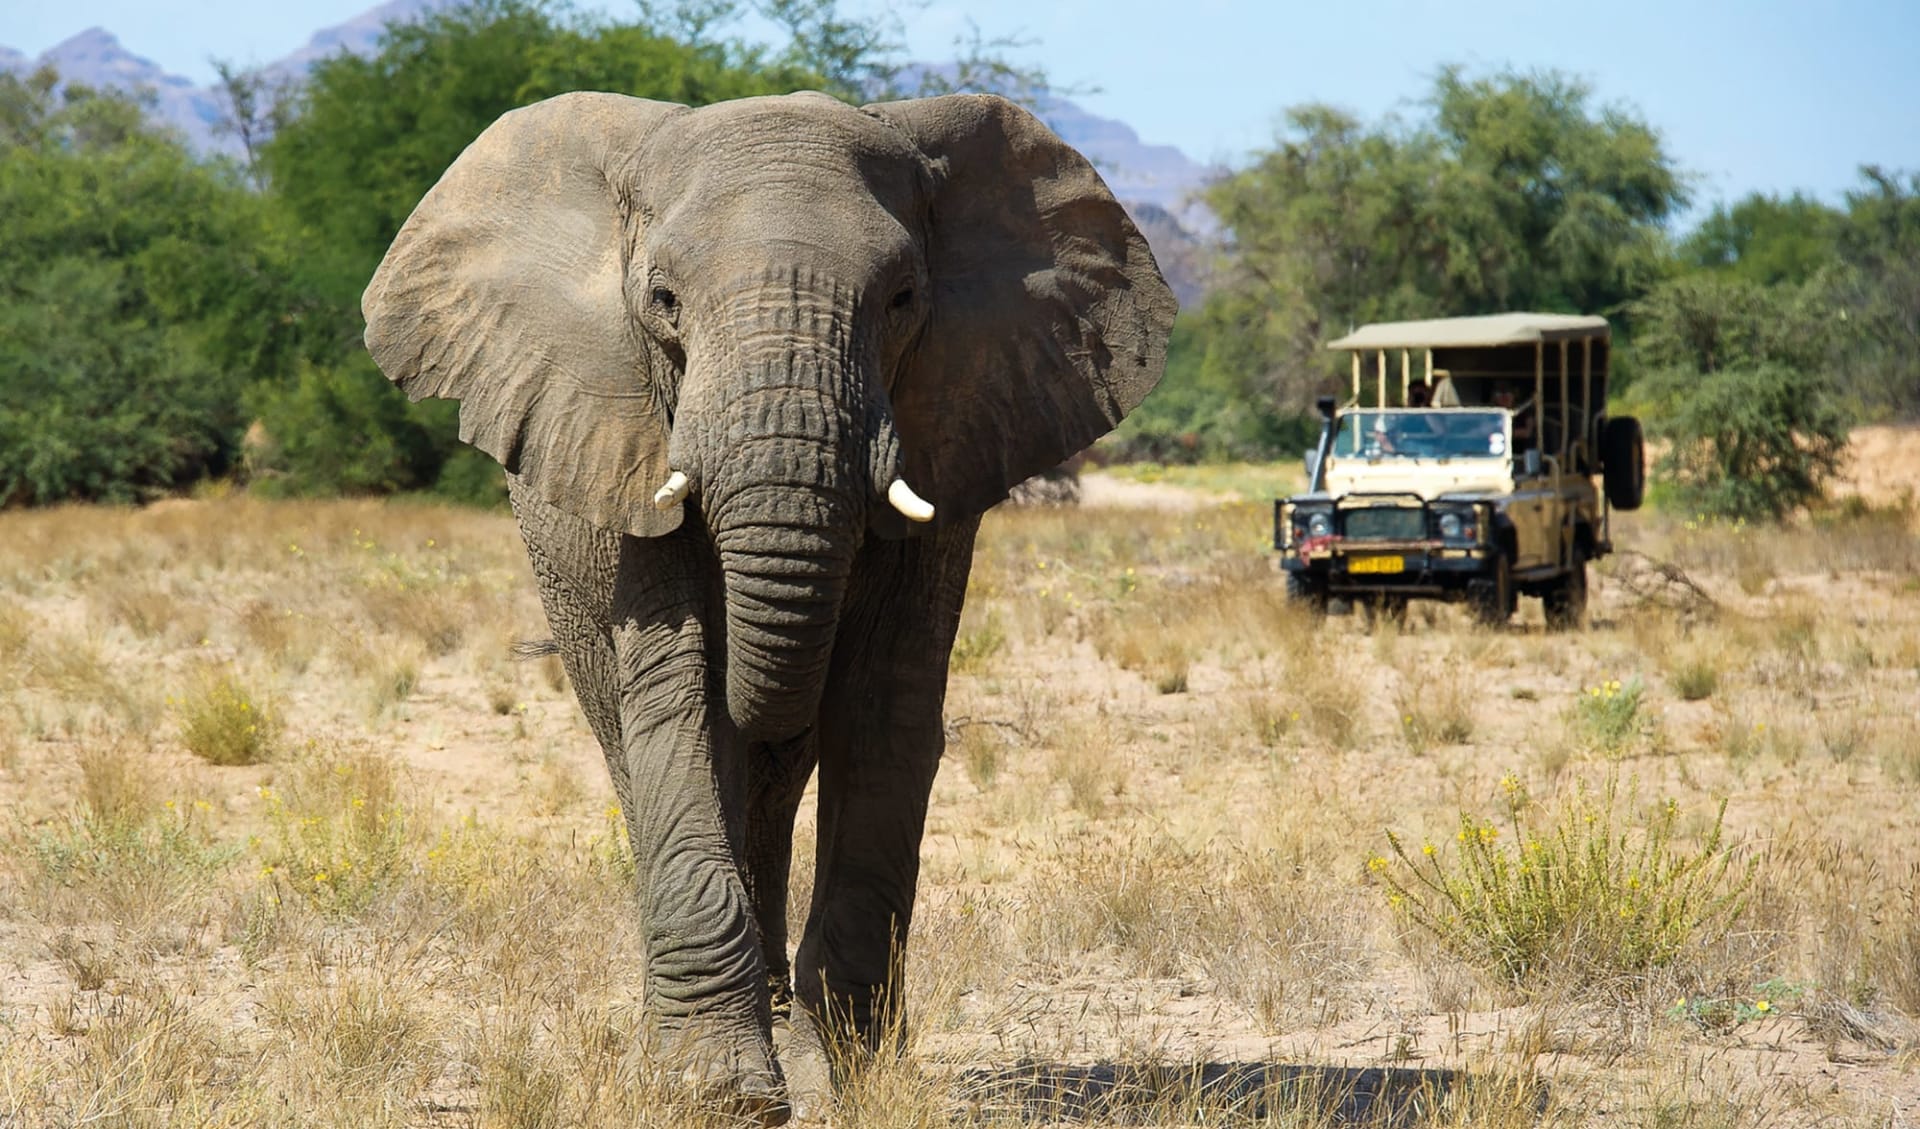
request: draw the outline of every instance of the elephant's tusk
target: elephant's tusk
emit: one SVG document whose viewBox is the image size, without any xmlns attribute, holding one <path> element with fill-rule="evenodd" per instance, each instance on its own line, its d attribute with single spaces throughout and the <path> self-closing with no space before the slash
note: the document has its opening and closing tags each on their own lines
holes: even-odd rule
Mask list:
<svg viewBox="0 0 1920 1129">
<path fill-rule="evenodd" d="M 689 489 L 689 478 L 683 471 L 673 471 L 666 482 L 654 495 L 653 502 L 657 509 L 665 510 L 683 501 L 687 496 Z"/>
<path fill-rule="evenodd" d="M 935 513 L 933 505 L 921 498 L 901 479 L 895 479 L 888 489 L 887 496 L 890 503 L 898 512 L 914 522 L 923 523 L 931 521 Z"/>
</svg>

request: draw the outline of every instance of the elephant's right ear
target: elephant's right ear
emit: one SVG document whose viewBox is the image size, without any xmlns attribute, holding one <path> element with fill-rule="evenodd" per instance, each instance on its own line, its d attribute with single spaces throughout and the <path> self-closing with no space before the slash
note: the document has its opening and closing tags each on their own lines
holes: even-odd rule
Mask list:
<svg viewBox="0 0 1920 1129">
<path fill-rule="evenodd" d="M 650 368 L 651 347 L 634 319 L 628 268 L 640 248 L 640 218 L 632 213 L 633 154 L 652 129 L 684 107 L 604 93 L 574 93 L 507 113 L 481 134 L 448 169 L 402 227 L 363 296 L 367 346 L 378 366 L 415 401 L 430 396 L 459 400 L 460 438 L 490 455 L 552 505 L 600 526 L 650 537 L 678 527 L 682 507 L 656 511 L 651 496 L 667 476 L 667 423 Z"/>
</svg>

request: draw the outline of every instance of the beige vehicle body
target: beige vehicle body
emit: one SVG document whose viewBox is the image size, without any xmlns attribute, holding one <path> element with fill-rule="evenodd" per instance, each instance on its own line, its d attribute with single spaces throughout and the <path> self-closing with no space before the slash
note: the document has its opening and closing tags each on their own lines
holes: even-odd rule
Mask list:
<svg viewBox="0 0 1920 1129">
<path fill-rule="evenodd" d="M 1322 608 L 1337 597 L 1395 610 L 1412 597 L 1467 601 L 1485 623 L 1505 622 L 1522 594 L 1541 597 L 1551 626 L 1574 626 L 1585 616 L 1587 562 L 1609 553 L 1611 510 L 1637 507 L 1643 488 L 1643 458 L 1637 421 L 1605 415 L 1610 331 L 1604 318 L 1545 314 L 1502 315 L 1369 325 L 1328 346 L 1351 353 L 1352 392 L 1345 406 L 1323 398 L 1324 437 L 1309 459 L 1310 490 L 1276 503 L 1275 537 L 1291 596 Z"/>
</svg>

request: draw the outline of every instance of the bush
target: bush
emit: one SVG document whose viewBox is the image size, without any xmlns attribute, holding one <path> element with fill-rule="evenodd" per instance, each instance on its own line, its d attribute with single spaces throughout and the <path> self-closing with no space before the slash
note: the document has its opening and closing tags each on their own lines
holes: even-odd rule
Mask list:
<svg viewBox="0 0 1920 1129">
<path fill-rule="evenodd" d="M 264 492 L 283 495 L 319 495 L 385 493 L 426 488 L 432 485 L 456 448 L 452 427 L 436 417 L 458 411 L 449 401 L 414 406 L 386 380 L 363 352 L 332 367 L 303 365 L 294 380 L 285 387 L 260 386 L 253 392 L 253 406 L 266 433 L 254 470 Z"/>
<path fill-rule="evenodd" d="M 71 85 L 56 95 L 52 70 L 24 79 L 0 71 L 0 117 L 9 123 L 0 140 L 0 447 L 0 505 L 82 500 L 135 501 L 224 469 L 237 450 L 242 421 L 236 401 L 244 379 L 272 369 L 293 334 L 292 319 L 280 318 L 281 272 L 264 236 L 264 206 L 228 168 L 196 163 L 180 144 L 145 125 L 137 102 Z"/>
<path fill-rule="evenodd" d="M 225 766 L 258 764 L 270 759 L 276 748 L 281 727 L 278 715 L 260 695 L 251 693 L 232 673 L 208 674 L 194 691 L 173 702 L 180 719 L 181 739 L 191 753 L 213 764 Z"/>
<path fill-rule="evenodd" d="M 1387 834 L 1393 858 L 1375 857 L 1368 867 L 1390 891 L 1389 904 L 1416 926 L 1434 935 L 1450 951 L 1496 978 L 1525 988 L 1555 970 L 1570 969 L 1589 976 L 1629 975 L 1672 964 L 1699 938 L 1719 936 L 1742 915 L 1754 865 L 1738 868 L 1722 839 L 1723 800 L 1703 844 L 1691 852 L 1673 842 L 1679 807 L 1667 800 L 1638 828 L 1616 830 L 1616 785 L 1610 781 L 1596 798 L 1582 787 L 1547 827 L 1533 825 L 1529 797 L 1513 777 L 1502 780 L 1507 799 L 1507 844 L 1499 825 L 1462 812 L 1454 850 L 1445 851 L 1430 843 L 1411 853 L 1397 834 Z"/>
<path fill-rule="evenodd" d="M 1592 749 L 1612 755 L 1622 753 L 1629 744 L 1646 730 L 1648 722 L 1641 710 L 1644 687 L 1640 679 L 1635 676 L 1623 683 L 1618 680 L 1606 680 L 1581 692 L 1571 708 L 1570 721 L 1577 737 Z"/>
<path fill-rule="evenodd" d="M 1822 497 L 1825 484 L 1840 468 L 1848 437 L 1847 419 L 1830 400 L 1827 377 L 1820 372 L 1769 363 L 1698 374 L 1663 372 L 1654 378 L 1668 402 L 1657 431 L 1671 444 L 1657 471 L 1671 480 L 1676 501 L 1695 512 L 1728 518 L 1777 519 Z"/>
<path fill-rule="evenodd" d="M 1761 287 L 1746 281 L 1696 275 L 1665 282 L 1632 308 L 1642 327 L 1636 340 L 1655 436 L 1669 445 L 1656 474 L 1672 482 L 1670 497 L 1697 513 L 1747 519 L 1777 518 L 1820 497 L 1826 481 L 1838 470 L 1847 440 L 1848 420 L 1831 394 L 1835 356 L 1831 316 L 1818 285 Z"/>
</svg>

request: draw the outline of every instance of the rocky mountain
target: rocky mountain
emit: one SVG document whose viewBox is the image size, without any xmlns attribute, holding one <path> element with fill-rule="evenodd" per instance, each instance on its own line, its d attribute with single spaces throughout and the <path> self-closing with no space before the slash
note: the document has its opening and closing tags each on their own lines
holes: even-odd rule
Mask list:
<svg viewBox="0 0 1920 1129">
<path fill-rule="evenodd" d="M 1212 217 L 1192 196 L 1216 171 L 1196 163 L 1174 146 L 1147 144 L 1124 122 L 1095 115 L 1069 99 L 1050 95 L 1036 108 L 1049 126 L 1091 159 L 1140 226 L 1184 306 L 1197 300 L 1204 290 L 1207 243 L 1213 233 Z M 68 81 L 147 94 L 154 117 L 175 129 L 196 151 L 237 153 L 238 142 L 220 127 L 226 112 L 225 99 L 214 89 L 200 86 L 125 48 L 110 31 L 95 27 L 82 32 L 31 59 L 18 51 L 0 45 L 0 69 L 23 70 L 50 64 Z M 316 61 L 341 51 L 366 55 L 375 50 L 386 24 L 414 19 L 443 5 L 447 0 L 389 0 L 345 22 L 316 32 L 302 48 L 260 68 L 275 84 L 299 81 Z M 916 65 L 908 70 L 939 70 Z"/>
<path fill-rule="evenodd" d="M 202 152 L 220 151 L 231 143 L 216 131 L 225 111 L 222 103 L 212 90 L 196 86 L 191 80 L 168 72 L 152 61 L 128 51 L 111 32 L 95 26 L 52 47 L 32 61 L 17 51 L 0 48 L 0 66 L 23 70 L 51 65 L 64 79 L 96 87 L 142 93 L 151 99 L 151 113 L 180 133 L 193 148 Z"/>
</svg>

